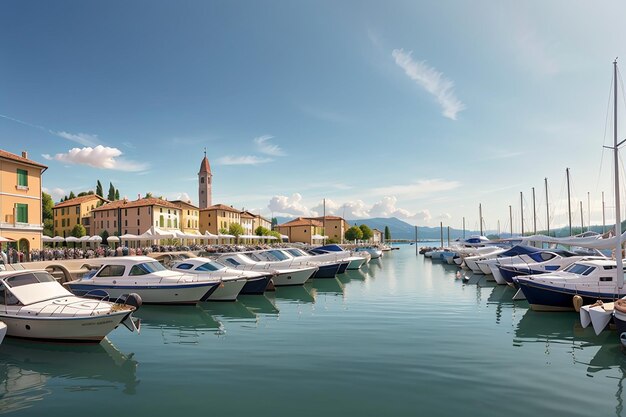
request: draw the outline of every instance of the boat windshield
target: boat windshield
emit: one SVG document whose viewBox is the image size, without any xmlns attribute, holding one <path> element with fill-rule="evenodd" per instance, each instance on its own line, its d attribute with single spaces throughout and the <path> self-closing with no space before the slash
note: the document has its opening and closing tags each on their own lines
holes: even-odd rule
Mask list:
<svg viewBox="0 0 626 417">
<path fill-rule="evenodd" d="M 282 261 L 285 260 L 289 259 L 289 257 L 287 255 L 280 251 L 276 250 L 270 250 L 272 251 L 264 252 L 271 255 L 278 260 Z"/>
<path fill-rule="evenodd" d="M 34 273 L 29 273 L 17 275 L 6 279 L 5 282 L 10 288 L 17 287 L 25 285 L 41 283 L 46 282 L 55 282 L 55 279 L 46 272 L 32 272 Z"/>
<path fill-rule="evenodd" d="M 288 250 L 286 251 L 294 256 L 299 257 L 304 256 L 303 252 L 302 254 L 298 249 L 286 249 Z"/>
<path fill-rule="evenodd" d="M 581 264 L 574 263 L 574 264 L 566 268 L 565 271 L 570 273 L 577 274 L 581 274 L 588 275 L 584 273 L 588 270 L 593 270 L 594 268 L 590 266 Z"/>
<path fill-rule="evenodd" d="M 167 270 L 157 261 L 153 261 L 151 262 L 146 262 L 139 264 L 133 266 L 129 274 L 131 276 L 145 275 L 151 273 Z"/>
<path fill-rule="evenodd" d="M 244 254 L 241 254 L 241 257 L 242 256 L 256 262 L 262 262 L 263 260 L 253 253 L 248 253 Z"/>
<path fill-rule="evenodd" d="M 196 271 L 217 271 L 226 267 L 216 262 L 207 262 L 195 268 Z"/>
</svg>

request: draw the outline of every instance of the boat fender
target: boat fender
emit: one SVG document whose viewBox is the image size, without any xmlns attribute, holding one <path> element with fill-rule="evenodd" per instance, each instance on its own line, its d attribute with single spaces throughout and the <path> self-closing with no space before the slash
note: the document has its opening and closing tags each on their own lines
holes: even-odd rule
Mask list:
<svg viewBox="0 0 626 417">
<path fill-rule="evenodd" d="M 622 347 L 626 348 L 626 332 L 622 332 L 620 335 L 620 342 L 622 346 Z"/>
<path fill-rule="evenodd" d="M 622 313 L 625 313 L 626 315 L 626 299 L 619 299 L 614 302 L 614 309 Z"/>
<path fill-rule="evenodd" d="M 138 309 L 142 306 L 142 300 L 139 294 L 135 293 L 131 293 L 127 295 L 126 295 L 124 300 L 123 301 L 124 304 L 132 306 Z"/>
<path fill-rule="evenodd" d="M 575 295 L 573 298 L 573 305 L 576 312 L 580 312 L 580 310 L 583 304 L 583 298 L 579 295 Z"/>
</svg>

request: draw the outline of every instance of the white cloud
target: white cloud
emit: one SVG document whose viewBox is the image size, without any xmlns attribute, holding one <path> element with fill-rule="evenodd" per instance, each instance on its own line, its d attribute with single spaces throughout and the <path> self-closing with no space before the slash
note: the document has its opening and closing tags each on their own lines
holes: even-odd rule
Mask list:
<svg viewBox="0 0 626 417">
<path fill-rule="evenodd" d="M 416 213 L 412 213 L 408 210 L 396 207 L 397 199 L 395 196 L 385 196 L 382 200 L 374 204 L 370 210 L 369 213 L 371 217 L 396 217 L 414 224 L 423 224 L 429 222 L 432 218 L 430 212 L 426 209 L 419 211 Z"/>
<path fill-rule="evenodd" d="M 406 75 L 422 87 L 429 93 L 435 97 L 443 109 L 444 116 L 453 120 L 457 120 L 457 113 L 465 109 L 465 105 L 456 97 L 454 90 L 454 82 L 444 77 L 442 73 L 433 68 L 426 65 L 425 61 L 418 62 L 412 59 L 412 52 L 406 52 L 402 49 L 394 49 L 392 53 L 395 63 L 405 71 Z"/>
<path fill-rule="evenodd" d="M 73 134 L 68 132 L 62 131 L 56 131 L 50 130 L 50 133 L 56 136 L 75 142 L 87 147 L 93 147 L 99 144 L 99 140 L 97 135 L 82 133 Z"/>
<path fill-rule="evenodd" d="M 438 179 L 428 179 L 426 180 L 420 180 L 410 184 L 396 185 L 385 187 L 375 188 L 371 191 L 375 195 L 385 195 L 408 196 L 412 198 L 416 198 L 439 192 L 452 190 L 458 188 L 461 184 L 457 181 L 449 181 Z"/>
<path fill-rule="evenodd" d="M 90 166 L 95 168 L 134 172 L 138 171 L 142 171 L 148 168 L 149 164 L 136 162 L 119 158 L 123 153 L 118 149 L 99 145 L 95 147 L 73 148 L 66 153 L 59 153 L 53 156 L 45 154 L 41 155 L 48 160 L 54 160 L 67 163 Z"/>
<path fill-rule="evenodd" d="M 57 188 L 49 189 L 45 187 L 42 187 L 42 191 L 50 195 L 51 195 L 53 201 L 60 201 L 64 196 L 68 194 L 67 191 L 60 188 Z"/>
<path fill-rule="evenodd" d="M 299 193 L 295 193 L 291 196 L 273 196 L 267 207 L 274 213 L 280 213 L 298 216 L 317 216 L 317 212 L 309 210 L 302 202 L 302 197 Z"/>
<path fill-rule="evenodd" d="M 179 200 L 187 202 L 191 202 L 192 201 L 190 197 L 186 192 L 181 192 L 183 193 L 179 193 L 175 200 Z"/>
<path fill-rule="evenodd" d="M 439 220 L 449 220 L 453 217 L 448 213 L 441 213 L 438 217 Z"/>
<path fill-rule="evenodd" d="M 369 217 L 369 212 L 364 202 L 361 200 L 350 201 L 342 204 L 337 203 L 330 199 L 326 199 L 326 205 L 325 209 L 326 215 L 335 215 L 340 216 L 346 219 L 350 219 L 365 218 Z M 324 212 L 324 206 L 322 202 L 320 204 L 312 208 L 312 211 L 319 213 L 321 216 Z"/>
<path fill-rule="evenodd" d="M 267 158 L 250 155 L 244 156 L 225 156 L 217 159 L 217 165 L 254 165 L 266 163 L 273 161 L 271 158 Z"/>
<path fill-rule="evenodd" d="M 275 137 L 268 135 L 264 135 L 259 137 L 258 137 L 253 140 L 257 147 L 260 152 L 267 155 L 274 156 L 286 156 L 285 152 L 277 145 L 268 142 Z"/>
</svg>

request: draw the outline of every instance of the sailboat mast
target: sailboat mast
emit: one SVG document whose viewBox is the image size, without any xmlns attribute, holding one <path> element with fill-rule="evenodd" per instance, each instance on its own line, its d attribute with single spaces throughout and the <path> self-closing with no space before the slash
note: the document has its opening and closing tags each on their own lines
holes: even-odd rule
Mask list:
<svg viewBox="0 0 626 417">
<path fill-rule="evenodd" d="M 567 187 L 568 201 L 568 208 L 569 228 L 569 235 L 572 236 L 572 219 L 571 206 L 570 185 L 570 181 L 569 168 L 566 168 Z"/>
<path fill-rule="evenodd" d="M 483 230 L 482 213 L 482 204 L 479 204 L 479 214 L 480 232 L 480 236 L 484 235 L 483 234 Z"/>
<path fill-rule="evenodd" d="M 549 214 L 549 208 L 548 189 L 548 185 L 547 176 L 544 180 L 545 182 L 546 202 L 546 213 L 547 231 L 547 235 L 550 236 L 550 224 L 549 219 L 550 221 Z"/>
<path fill-rule="evenodd" d="M 604 194 L 604 190 L 602 193 L 602 217 L 603 225 L 602 232 L 603 234 L 607 231 L 604 229 L 606 229 L 605 210 L 605 205 Z"/>
<path fill-rule="evenodd" d="M 443 225 L 441 221 L 440 223 L 440 237 L 441 247 L 442 249 L 444 245 L 443 244 L 444 241 L 443 236 Z"/>
<path fill-rule="evenodd" d="M 524 236 L 524 197 L 521 191 L 519 193 L 519 201 L 520 211 L 521 215 L 520 216 L 522 220 L 522 236 Z"/>
<path fill-rule="evenodd" d="M 590 207 L 590 192 L 588 192 L 588 202 L 587 200 L 588 212 L 588 230 L 592 229 L 591 228 L 591 224 L 590 215 L 591 212 Z"/>
<path fill-rule="evenodd" d="M 581 233 L 584 233 L 584 229 L 583 214 L 583 203 L 584 202 L 580 201 L 580 205 L 581 223 Z"/>
<path fill-rule="evenodd" d="M 619 182 L 619 157 L 618 150 L 617 127 L 617 95 L 618 91 L 617 86 L 617 61 L 615 60 L 613 64 L 614 66 L 614 130 L 614 150 L 615 200 L 615 210 L 616 216 L 615 234 L 617 238 L 617 242 L 615 250 L 617 281 L 618 288 L 622 288 L 624 283 L 624 274 L 622 262 L 621 228 L 620 207 Z"/>
<path fill-rule="evenodd" d="M 536 188 L 532 187 L 532 191 L 533 209 L 533 233 L 535 236 L 537 232 L 536 215 L 536 208 L 535 193 L 535 189 Z"/>
<path fill-rule="evenodd" d="M 510 234 L 512 238 L 513 236 L 513 228 L 512 211 L 512 207 L 513 206 L 509 205 L 510 217 Z"/>
</svg>

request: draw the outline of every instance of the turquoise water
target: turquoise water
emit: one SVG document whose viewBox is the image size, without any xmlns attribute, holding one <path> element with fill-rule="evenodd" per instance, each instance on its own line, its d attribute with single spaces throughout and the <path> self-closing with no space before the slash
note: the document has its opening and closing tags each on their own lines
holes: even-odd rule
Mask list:
<svg viewBox="0 0 626 417">
<path fill-rule="evenodd" d="M 43 344 L 6 339 L 0 348 L 0 412 L 23 416 L 61 415 L 70 412 L 91 417 L 121 413 L 157 416 L 186 415 L 280 416 L 451 416 L 524 416 L 535 415 L 600 416 L 621 415 L 626 361 L 612 333 L 597 338 L 591 329 L 581 329 L 575 313 L 538 313 L 530 311 L 526 302 L 511 302 L 513 290 L 480 281 L 478 285 L 464 284 L 455 277 L 456 268 L 416 257 L 414 246 L 403 246 L 360 271 L 350 271 L 334 280 L 317 280 L 300 288 L 281 288 L 264 296 L 248 296 L 235 303 L 206 303 L 196 307 L 143 307 L 136 315 L 143 318 L 140 336 L 119 328 L 98 346 Z"/>
</svg>

